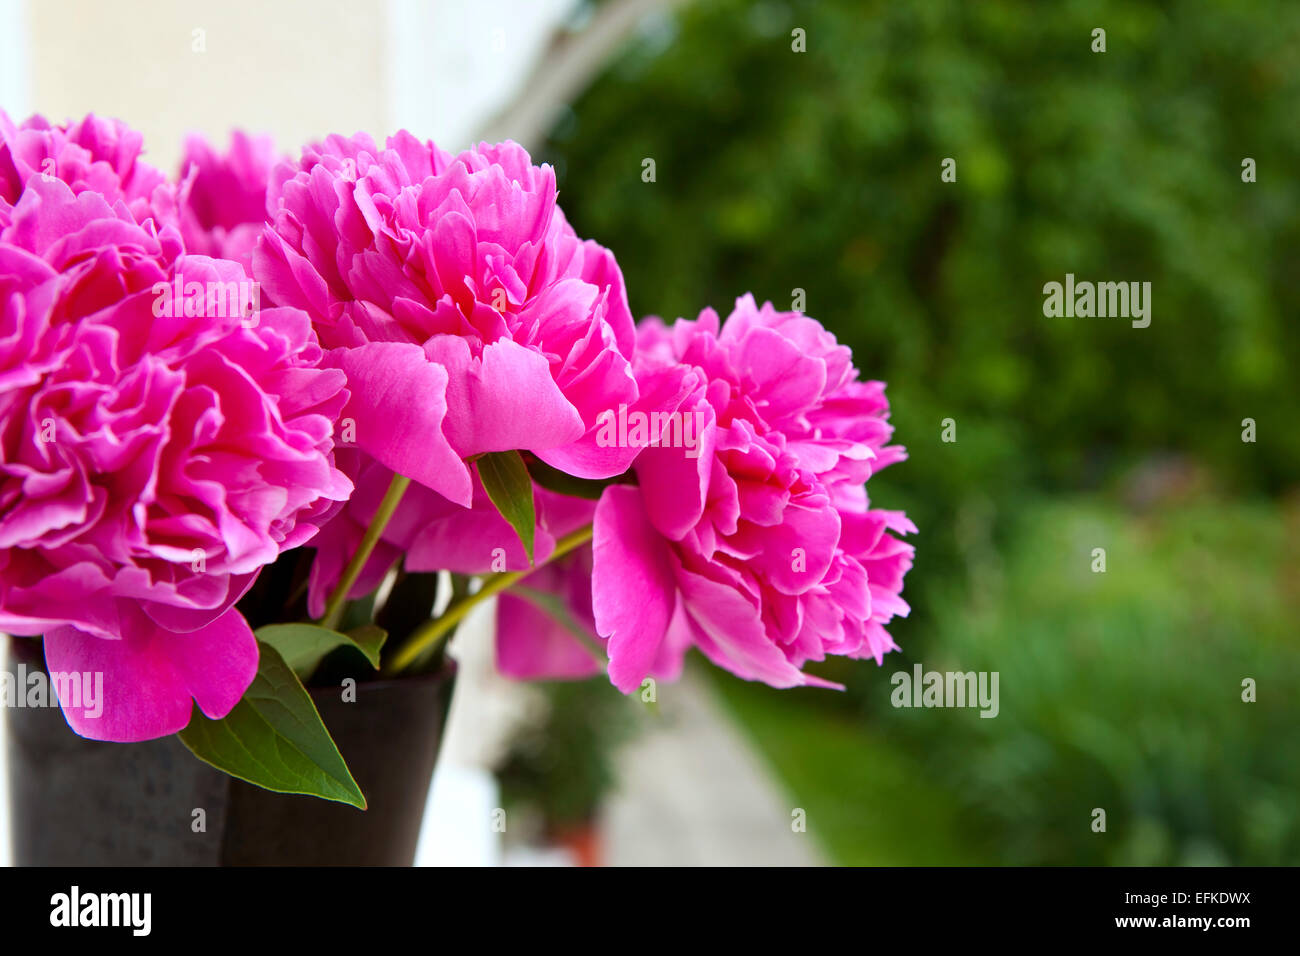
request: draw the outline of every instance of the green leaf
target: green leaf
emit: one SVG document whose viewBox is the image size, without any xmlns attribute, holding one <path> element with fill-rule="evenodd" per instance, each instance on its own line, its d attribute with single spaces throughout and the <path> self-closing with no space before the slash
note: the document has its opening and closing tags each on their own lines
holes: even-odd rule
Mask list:
<svg viewBox="0 0 1300 956">
<path fill-rule="evenodd" d="M 197 757 L 229 775 L 274 792 L 311 795 L 365 809 L 365 798 L 352 776 L 304 687 L 274 647 L 259 641 L 259 666 L 254 680 L 239 703 L 222 720 L 210 720 L 196 708 L 190 724 L 177 735 Z"/>
<path fill-rule="evenodd" d="M 354 629 L 370 623 L 376 619 L 374 609 L 376 594 L 374 590 L 362 598 L 345 602 L 341 621 L 336 625 L 336 629 L 345 633 L 351 633 Z"/>
<path fill-rule="evenodd" d="M 596 480 L 577 478 L 555 468 L 536 458 L 530 458 L 525 465 L 536 484 L 550 491 L 575 497 L 591 500 L 598 500 L 606 487 L 612 484 L 635 481 L 635 474 L 629 471 L 613 479 Z"/>
<path fill-rule="evenodd" d="M 303 623 L 265 625 L 256 631 L 257 638 L 275 648 L 286 662 L 302 679 L 306 680 L 326 654 L 340 646 L 351 646 L 361 652 L 376 670 L 380 665 L 380 650 L 387 636 L 384 630 L 372 624 L 364 625 L 345 634 L 315 625 Z"/>
<path fill-rule="evenodd" d="M 536 521 L 534 503 L 532 479 L 518 451 L 484 453 L 476 462 L 480 478 L 487 494 L 499 512 L 517 533 L 524 546 L 530 565 L 533 561 L 535 525 Z"/>
<path fill-rule="evenodd" d="M 348 630 L 345 636 L 349 638 L 350 642 L 362 652 L 377 671 L 380 666 L 380 652 L 388 636 L 387 630 L 376 624 L 368 623 Z"/>
</svg>

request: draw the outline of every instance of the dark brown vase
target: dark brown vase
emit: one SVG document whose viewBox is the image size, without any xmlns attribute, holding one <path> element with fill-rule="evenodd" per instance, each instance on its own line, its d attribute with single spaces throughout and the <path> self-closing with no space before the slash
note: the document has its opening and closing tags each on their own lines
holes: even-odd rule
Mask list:
<svg viewBox="0 0 1300 956">
<path fill-rule="evenodd" d="M 272 793 L 231 778 L 196 759 L 175 737 L 136 744 L 113 744 L 87 740 L 73 733 L 56 707 L 10 709 L 7 715 L 13 859 L 18 866 L 253 865 L 412 865 L 454 681 L 452 664 L 435 675 L 356 684 L 356 701 L 345 703 L 338 688 L 312 689 L 312 699 L 368 801 L 367 811 L 310 797 Z M 30 670 L 41 667 L 37 642 L 12 639 L 7 669 L 14 674 L 20 661 Z"/>
</svg>

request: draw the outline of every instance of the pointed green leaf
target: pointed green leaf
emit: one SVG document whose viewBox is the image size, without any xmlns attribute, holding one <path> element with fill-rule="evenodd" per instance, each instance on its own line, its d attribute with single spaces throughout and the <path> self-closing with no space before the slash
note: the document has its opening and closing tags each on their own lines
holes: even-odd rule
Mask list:
<svg viewBox="0 0 1300 956">
<path fill-rule="evenodd" d="M 485 453 L 476 463 L 484 489 L 499 512 L 517 533 L 524 546 L 530 565 L 533 561 L 534 538 L 536 521 L 532 480 L 518 451 Z"/>
<path fill-rule="evenodd" d="M 239 703 L 222 720 L 210 720 L 196 708 L 189 726 L 177 735 L 196 756 L 225 773 L 270 791 L 311 795 L 365 809 L 366 801 L 304 688 L 293 671 L 273 646 L 259 642 L 259 667 L 254 680 Z"/>
<path fill-rule="evenodd" d="M 352 644 L 362 651 L 375 669 L 380 669 L 380 652 L 389 635 L 385 629 L 376 624 L 368 623 L 349 629 L 346 634 Z"/>
<path fill-rule="evenodd" d="M 598 500 L 607 486 L 624 481 L 635 481 L 635 476 L 630 472 L 612 479 L 597 480 L 577 478 L 555 468 L 532 456 L 526 463 L 529 473 L 538 486 L 565 495 L 591 500 Z"/>
<path fill-rule="evenodd" d="M 265 625 L 255 633 L 259 640 L 273 646 L 301 679 L 306 680 L 326 654 L 340 646 L 352 646 L 363 654 L 374 668 L 380 668 L 380 650 L 387 636 L 384 630 L 374 625 L 364 625 L 345 634 L 315 625 L 303 623 Z"/>
</svg>

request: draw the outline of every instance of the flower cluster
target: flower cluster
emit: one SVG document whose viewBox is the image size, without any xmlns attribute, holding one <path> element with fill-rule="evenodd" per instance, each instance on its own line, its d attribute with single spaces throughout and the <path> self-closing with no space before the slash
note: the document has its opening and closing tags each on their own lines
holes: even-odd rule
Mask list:
<svg viewBox="0 0 1300 956">
<path fill-rule="evenodd" d="M 192 135 L 185 142 L 179 189 L 179 216 L 181 232 L 189 252 L 232 259 L 240 263 L 248 272 L 252 272 L 252 253 L 266 220 L 266 194 L 271 171 L 277 159 L 270 137 L 252 137 L 238 131 L 233 134 L 229 150 L 221 154 L 200 136 Z"/>
<path fill-rule="evenodd" d="M 190 721 L 192 698 L 208 716 L 223 716 L 240 699 L 257 670 L 257 642 L 233 605 L 263 566 L 312 537 L 332 503 L 348 498 L 352 486 L 331 462 L 332 427 L 347 396 L 343 373 L 319 367 L 321 351 L 306 315 L 290 308 L 265 309 L 250 318 L 246 301 L 229 301 L 249 284 L 242 267 L 231 261 L 187 254 L 175 225 L 158 226 L 158 199 L 172 195 L 133 155 L 139 138 L 93 118 L 66 129 L 28 125 L 0 143 L 0 168 L 9 172 L 0 221 L 0 630 L 44 637 L 47 664 L 53 672 L 103 672 L 105 698 L 100 716 L 65 704 L 68 721 L 84 736 L 115 740 L 145 739 L 179 731 Z M 191 308 L 159 309 L 180 276 L 183 287 L 219 293 L 190 300 Z M 47 152 L 56 158 L 51 173 L 41 174 L 38 159 Z"/>
<path fill-rule="evenodd" d="M 694 321 L 680 320 L 670 327 L 652 318 L 641 325 L 636 373 L 646 389 L 685 381 L 687 392 L 672 417 L 701 423 L 694 447 L 663 440 L 641 452 L 633 467 L 638 482 L 606 488 L 595 511 L 594 566 L 573 571 L 591 575 L 592 588 L 571 609 L 592 619 L 594 632 L 606 641 L 610 678 L 624 692 L 634 690 L 647 675 L 674 677 L 691 646 L 734 674 L 780 687 L 826 683 L 801 671 L 802 664 L 834 655 L 880 659 L 896 646 L 883 626 L 909 609 L 899 595 L 914 550 L 895 536 L 916 531 L 904 514 L 871 508 L 863 483 L 874 471 L 905 458 L 902 448 L 886 444 L 892 433 L 883 383 L 859 380 L 848 350 L 812 318 L 757 305 L 747 294 L 724 324 L 711 308 Z M 503 617 L 498 638 L 505 670 L 523 676 L 566 676 L 579 660 L 570 633 L 529 620 L 517 627 Z M 550 647 L 544 655 L 533 649 L 541 641 Z M 595 667 L 589 655 L 580 674 Z"/>
<path fill-rule="evenodd" d="M 803 668 L 830 655 L 879 659 L 895 646 L 884 626 L 908 610 L 899 593 L 913 552 L 898 536 L 916 530 L 903 514 L 872 508 L 864 486 L 873 472 L 898 460 L 882 383 L 860 380 L 848 350 L 814 319 L 742 297 L 725 323 L 709 308 L 695 320 L 633 322 L 620 269 L 608 249 L 578 237 L 558 206 L 554 172 L 508 141 L 451 154 L 401 131 L 381 147 L 364 135 L 328 138 L 279 163 L 269 142 L 236 134 L 227 153 L 191 138 L 175 181 L 141 161 L 139 134 L 96 117 L 56 127 L 36 117 L 19 126 L 0 116 L 0 629 L 43 637 L 48 668 L 106 673 L 104 716 L 64 705 L 69 723 L 86 737 L 140 740 L 184 729 L 193 705 L 218 720 L 240 700 L 258 668 L 258 644 L 237 604 L 264 568 L 303 544 L 313 549 L 305 611 L 330 625 L 345 602 L 369 596 L 395 575 L 442 571 L 485 578 L 460 609 L 498 590 L 498 663 L 512 677 L 580 677 L 602 670 L 626 693 L 649 675 L 673 677 L 690 647 L 738 675 L 782 687 L 824 683 Z M 395 650 L 397 662 L 416 658 L 422 637 L 446 632 L 435 620 Z"/>
<path fill-rule="evenodd" d="M 703 420 L 697 457 L 670 443 L 648 448 L 636 461 L 637 486 L 610 487 L 602 497 L 595 519 L 594 608 L 597 631 L 609 638 L 610 678 L 624 691 L 632 690 L 660 659 L 676 670 L 686 647 L 698 647 L 711 661 L 745 678 L 781 687 L 823 682 L 800 671 L 802 664 L 832 655 L 880 658 L 895 646 L 882 625 L 909 610 L 899 595 L 913 550 L 888 532 L 916 531 L 903 514 L 870 509 L 864 483 L 873 471 L 904 458 L 901 447 L 885 445 L 891 434 L 883 383 L 859 381 L 848 350 L 812 318 L 757 305 L 747 294 L 724 324 L 712 309 L 668 327 L 654 321 L 643 324 L 640 340 L 643 377 L 675 375 L 687 367 L 694 387 L 677 411 Z M 641 581 L 633 600 L 623 582 Z"/>
<path fill-rule="evenodd" d="M 79 122 L 53 126 L 37 115 L 18 126 L 0 109 L 0 208 L 13 209 L 34 177 L 46 182 L 58 179 L 75 193 L 94 192 L 112 207 L 122 202 L 137 223 L 152 219 L 158 228 L 178 225 L 179 217 L 176 188 L 164 174 L 141 159 L 143 137 L 119 121 L 88 116 Z"/>
<path fill-rule="evenodd" d="M 462 505 L 470 505 L 472 481 L 465 459 L 488 451 L 525 450 L 580 478 L 605 478 L 624 472 L 635 452 L 596 445 L 596 416 L 603 408 L 638 400 L 630 362 L 636 338 L 620 272 L 608 250 L 578 238 L 557 207 L 554 172 L 534 165 L 515 143 L 478 147 L 455 156 L 400 132 L 380 150 L 367 136 L 334 137 L 306 151 L 297 166 L 277 168 L 268 199 L 273 218 L 255 255 L 256 274 L 274 300 L 302 308 L 311 315 L 332 363 L 345 370 L 354 386 L 346 414 L 356 420 L 358 446 L 375 460 Z"/>
</svg>

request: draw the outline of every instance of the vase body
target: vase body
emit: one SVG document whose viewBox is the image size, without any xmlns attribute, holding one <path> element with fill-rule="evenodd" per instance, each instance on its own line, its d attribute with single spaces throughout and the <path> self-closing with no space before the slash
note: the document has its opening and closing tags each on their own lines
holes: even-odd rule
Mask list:
<svg viewBox="0 0 1300 956">
<path fill-rule="evenodd" d="M 197 759 L 174 736 L 133 745 L 89 741 L 73 733 L 57 707 L 17 707 L 6 714 L 13 856 L 15 865 L 117 866 L 270 865 L 411 865 L 453 688 L 451 669 L 433 675 L 356 684 L 355 701 L 345 702 L 339 687 L 311 689 L 313 701 L 368 802 L 367 811 L 312 797 L 273 793 L 231 778 Z M 37 642 L 12 639 L 7 669 L 14 674 L 21 662 L 29 671 L 41 667 Z"/>
</svg>

